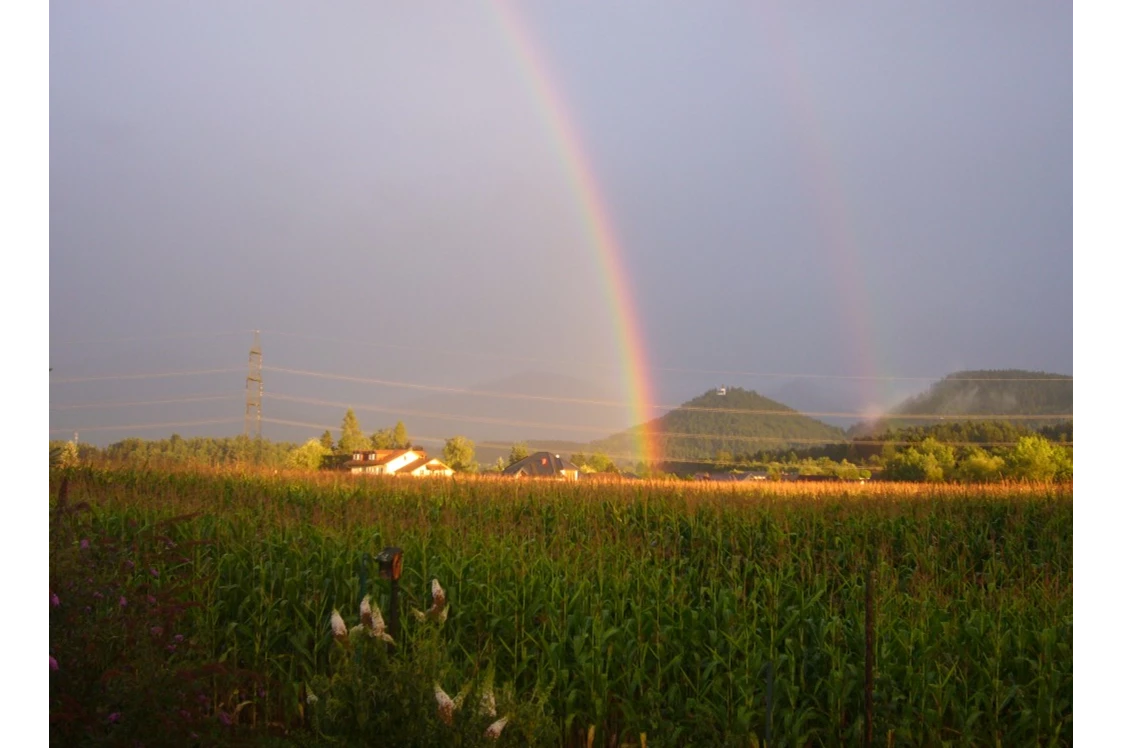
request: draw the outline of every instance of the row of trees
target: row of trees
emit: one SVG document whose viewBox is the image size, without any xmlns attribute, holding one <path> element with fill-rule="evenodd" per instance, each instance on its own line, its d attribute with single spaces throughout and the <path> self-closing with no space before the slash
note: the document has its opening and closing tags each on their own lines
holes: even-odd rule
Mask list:
<svg viewBox="0 0 1123 748">
<path fill-rule="evenodd" d="M 1013 447 L 991 451 L 973 446 L 955 448 L 930 437 L 915 445 L 886 453 L 883 476 L 892 480 L 934 482 L 953 480 L 969 482 L 987 482 L 1011 479 L 1037 481 L 1065 481 L 1073 479 L 1073 449 L 1071 445 L 1051 442 L 1040 434 L 1020 437 Z"/>
</svg>

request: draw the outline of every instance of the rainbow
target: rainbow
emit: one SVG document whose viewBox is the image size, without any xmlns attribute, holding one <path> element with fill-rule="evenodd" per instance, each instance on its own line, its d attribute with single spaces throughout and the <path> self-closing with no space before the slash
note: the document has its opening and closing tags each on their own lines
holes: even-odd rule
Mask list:
<svg viewBox="0 0 1123 748">
<path fill-rule="evenodd" d="M 601 288 L 609 304 L 621 365 L 622 385 L 628 401 L 630 418 L 633 423 L 634 449 L 639 460 L 650 465 L 662 459 L 658 441 L 646 425 L 654 416 L 651 405 L 654 401 L 642 333 L 627 277 L 622 251 L 613 231 L 606 204 L 601 194 L 580 137 L 557 85 L 553 83 L 542 55 L 536 50 L 531 32 L 514 10 L 501 0 L 494 0 L 491 4 L 503 36 L 512 48 L 521 72 L 557 150 L 566 176 L 576 200 L 595 257 Z"/>
</svg>

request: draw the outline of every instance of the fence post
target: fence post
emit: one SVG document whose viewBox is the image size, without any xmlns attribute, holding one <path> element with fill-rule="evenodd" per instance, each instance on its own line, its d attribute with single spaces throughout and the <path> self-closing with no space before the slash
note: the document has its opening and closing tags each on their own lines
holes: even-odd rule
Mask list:
<svg viewBox="0 0 1123 748">
<path fill-rule="evenodd" d="M 402 549 L 398 547 L 387 547 L 380 552 L 377 557 L 380 567 L 380 576 L 391 581 L 391 591 L 388 626 L 390 635 L 396 643 L 399 642 L 400 630 L 399 584 L 402 568 Z"/>
<path fill-rule="evenodd" d="M 865 731 L 864 744 L 865 748 L 871 748 L 873 740 L 873 678 L 874 656 L 874 620 L 875 616 L 873 586 L 875 575 L 871 568 L 867 567 L 865 583 Z"/>
<path fill-rule="evenodd" d="M 773 709 L 773 685 L 774 681 L 773 668 L 773 660 L 768 660 L 766 667 L 766 712 L 765 735 L 765 748 L 772 748 L 773 744 L 772 735 Z"/>
</svg>

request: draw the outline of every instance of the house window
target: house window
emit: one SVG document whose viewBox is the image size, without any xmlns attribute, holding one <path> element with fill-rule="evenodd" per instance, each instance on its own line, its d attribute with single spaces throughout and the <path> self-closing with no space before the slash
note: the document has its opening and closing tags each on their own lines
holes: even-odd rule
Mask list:
<svg viewBox="0 0 1123 748">
<path fill-rule="evenodd" d="M 354 453 L 353 456 L 353 460 L 358 461 L 362 461 L 363 457 L 362 453 Z"/>
</svg>

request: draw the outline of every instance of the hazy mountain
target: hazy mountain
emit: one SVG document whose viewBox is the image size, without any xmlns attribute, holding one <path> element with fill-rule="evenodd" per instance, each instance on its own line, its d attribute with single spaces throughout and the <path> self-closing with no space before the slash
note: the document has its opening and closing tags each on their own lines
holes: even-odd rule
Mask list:
<svg viewBox="0 0 1123 748">
<path fill-rule="evenodd" d="M 935 383 L 925 392 L 905 400 L 890 410 L 891 415 L 873 422 L 863 422 L 849 429 L 851 435 L 869 435 L 895 428 L 930 425 L 937 422 L 976 420 L 980 417 L 1011 416 L 1011 421 L 1023 426 L 1034 427 L 1071 420 L 1073 412 L 1073 378 L 1069 375 L 1019 370 L 980 370 L 955 372 Z M 1039 418 L 1024 418 L 1027 416 L 1043 416 Z"/>
</svg>

